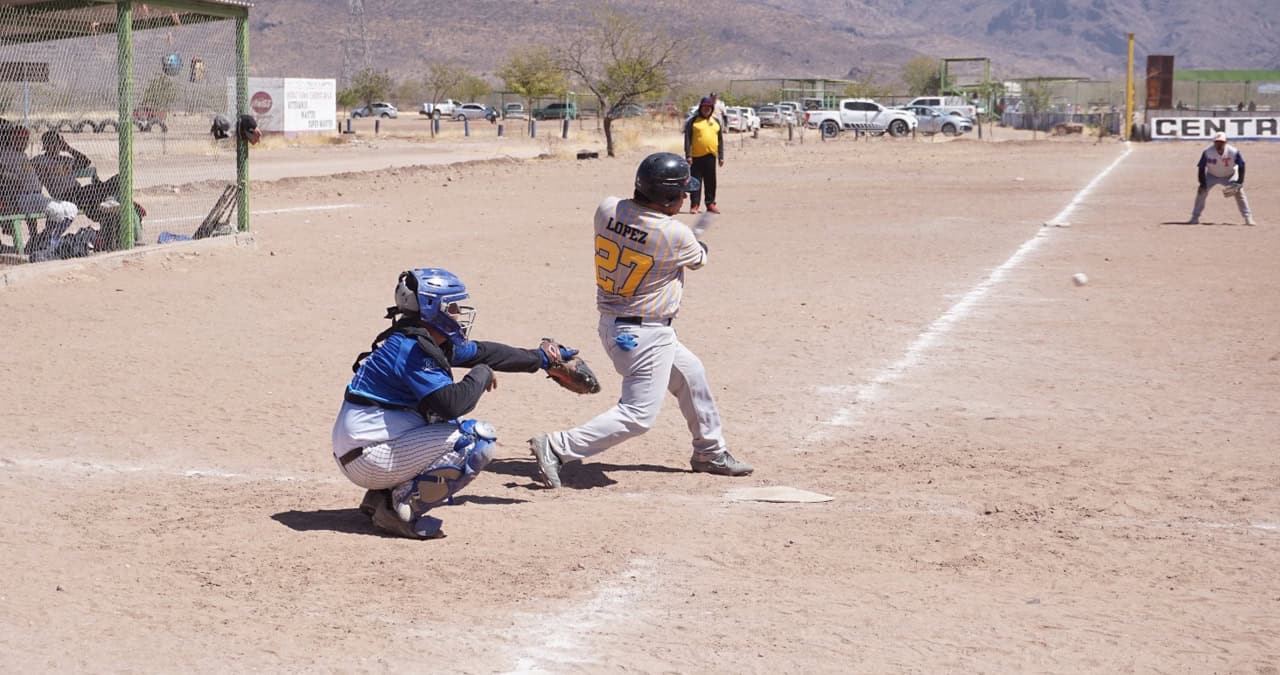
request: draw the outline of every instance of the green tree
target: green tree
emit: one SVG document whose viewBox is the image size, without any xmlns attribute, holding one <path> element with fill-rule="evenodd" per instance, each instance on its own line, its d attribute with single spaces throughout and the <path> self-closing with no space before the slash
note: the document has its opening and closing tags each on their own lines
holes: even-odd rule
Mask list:
<svg viewBox="0 0 1280 675">
<path fill-rule="evenodd" d="M 492 92 L 492 87 L 486 80 L 473 74 L 467 73 L 463 78 L 456 88 L 457 95 L 464 102 L 476 101 Z"/>
<path fill-rule="evenodd" d="M 594 23 L 575 36 L 558 55 L 561 68 L 585 86 L 596 98 L 603 121 L 607 157 L 615 156 L 611 123 L 620 116 L 623 107 L 659 95 L 672 87 L 681 55 L 692 51 L 691 38 L 673 37 L 635 18 L 607 9 L 595 14 Z"/>
<path fill-rule="evenodd" d="M 524 98 L 526 107 L 531 113 L 536 100 L 543 97 L 563 95 L 568 88 L 564 72 L 560 67 L 551 49 L 545 46 L 534 45 L 514 50 L 509 54 L 508 59 L 497 72 L 498 77 L 502 79 L 506 88 Z"/>
<path fill-rule="evenodd" d="M 360 101 L 358 92 L 350 88 L 337 92 L 336 101 L 339 106 L 345 110 L 352 108 L 358 105 Z"/>
<path fill-rule="evenodd" d="M 348 91 L 353 93 L 357 102 L 367 106 L 378 100 L 388 98 L 395 86 L 394 81 L 387 72 L 367 68 L 360 71 L 353 77 Z"/>
<path fill-rule="evenodd" d="M 910 95 L 915 96 L 930 94 L 940 94 L 940 61 L 933 57 L 921 56 L 912 59 L 903 66 L 901 77 L 902 81 L 906 84 Z"/>
</svg>

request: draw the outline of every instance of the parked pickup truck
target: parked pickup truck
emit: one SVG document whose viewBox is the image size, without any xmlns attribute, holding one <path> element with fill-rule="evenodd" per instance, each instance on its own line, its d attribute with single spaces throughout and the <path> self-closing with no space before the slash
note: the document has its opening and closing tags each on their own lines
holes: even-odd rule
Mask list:
<svg viewBox="0 0 1280 675">
<path fill-rule="evenodd" d="M 457 108 L 463 104 L 461 102 L 453 99 L 446 99 L 442 102 L 436 103 L 422 103 L 419 109 L 419 114 L 425 116 L 435 119 L 448 118 L 454 117 L 457 112 Z"/>
<path fill-rule="evenodd" d="M 914 99 L 904 107 L 915 106 L 923 106 L 935 108 L 945 114 L 953 112 L 958 113 L 971 121 L 975 119 L 977 111 L 975 106 L 969 104 L 962 96 L 923 96 Z"/>
<path fill-rule="evenodd" d="M 869 99 L 843 99 L 838 102 L 837 110 L 814 110 L 807 113 L 806 125 L 820 130 L 824 138 L 833 138 L 843 131 L 858 131 L 876 134 L 888 133 L 892 136 L 898 137 L 906 135 L 917 127 L 918 121 L 915 115 L 907 111 L 887 108 Z"/>
</svg>

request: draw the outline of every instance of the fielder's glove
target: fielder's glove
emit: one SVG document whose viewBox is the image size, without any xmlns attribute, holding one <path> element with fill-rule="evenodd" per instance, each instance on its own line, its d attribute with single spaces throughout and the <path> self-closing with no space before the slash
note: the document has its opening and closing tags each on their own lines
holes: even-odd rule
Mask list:
<svg viewBox="0 0 1280 675">
<path fill-rule="evenodd" d="M 579 394 L 597 394 L 601 388 L 597 377 L 585 361 L 578 354 L 577 350 L 564 347 L 551 338 L 543 338 L 539 348 L 543 361 L 543 367 L 547 372 L 549 377 L 562 387 Z"/>
<path fill-rule="evenodd" d="M 1223 191 L 1224 197 L 1234 197 L 1239 194 L 1242 184 L 1238 182 L 1232 182 L 1225 185 Z"/>
</svg>

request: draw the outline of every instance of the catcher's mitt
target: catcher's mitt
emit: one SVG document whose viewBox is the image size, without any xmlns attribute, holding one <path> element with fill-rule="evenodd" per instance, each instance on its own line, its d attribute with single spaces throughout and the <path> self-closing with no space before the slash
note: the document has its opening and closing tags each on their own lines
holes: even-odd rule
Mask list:
<svg viewBox="0 0 1280 675">
<path fill-rule="evenodd" d="M 539 348 L 546 362 L 545 368 L 549 377 L 562 387 L 579 394 L 591 394 L 598 393 L 601 387 L 595 374 L 585 361 L 577 355 L 577 351 L 563 347 L 551 338 L 543 338 Z"/>
<path fill-rule="evenodd" d="M 1232 182 L 1223 187 L 1223 196 L 1229 198 L 1237 196 L 1242 188 L 1241 184 L 1237 182 Z"/>
</svg>

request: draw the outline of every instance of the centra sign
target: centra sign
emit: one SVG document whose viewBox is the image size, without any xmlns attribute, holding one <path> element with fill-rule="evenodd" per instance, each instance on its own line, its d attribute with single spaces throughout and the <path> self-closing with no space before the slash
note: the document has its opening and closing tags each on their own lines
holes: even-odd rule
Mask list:
<svg viewBox="0 0 1280 675">
<path fill-rule="evenodd" d="M 1151 123 L 1151 140 L 1208 140 L 1218 133 L 1224 133 L 1232 140 L 1280 140 L 1280 117 L 1208 117 L 1168 117 L 1153 119 Z"/>
</svg>

